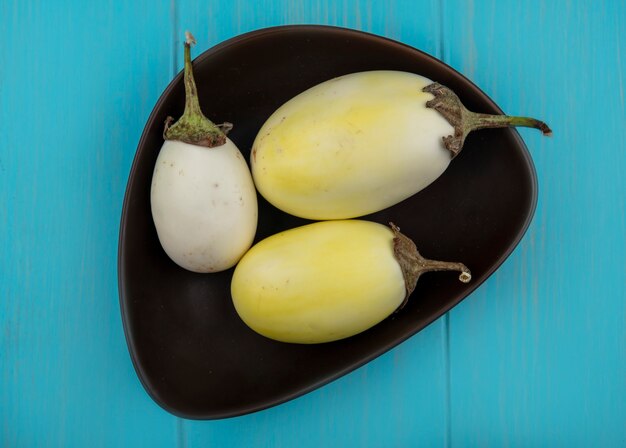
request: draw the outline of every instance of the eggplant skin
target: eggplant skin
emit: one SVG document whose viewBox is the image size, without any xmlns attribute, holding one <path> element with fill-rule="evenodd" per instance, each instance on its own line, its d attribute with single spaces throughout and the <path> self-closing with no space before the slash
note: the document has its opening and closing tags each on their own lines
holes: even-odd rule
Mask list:
<svg viewBox="0 0 626 448">
<path fill-rule="evenodd" d="M 151 190 L 151 211 L 159 240 L 165 252 L 178 265 L 188 270 L 200 273 L 219 272 L 234 266 L 251 245 L 255 236 L 258 215 L 256 191 L 245 159 L 231 140 L 227 139 L 225 144 L 214 148 L 207 148 L 178 141 L 165 141 L 158 155 L 153 174 Z"/>
<path fill-rule="evenodd" d="M 404 278 L 399 264 L 394 255 L 393 244 L 394 235 L 390 228 L 380 224 L 361 220 L 337 220 L 319 222 L 288 230 L 269 237 L 254 245 L 242 258 L 235 269 L 231 285 L 233 303 L 238 314 L 251 329 L 266 337 L 283 342 L 310 344 L 339 340 L 362 332 L 382 321 L 396 310 L 404 300 L 406 293 Z"/>
<path fill-rule="evenodd" d="M 430 184 L 445 171 L 451 160 L 450 152 L 443 146 L 442 137 L 455 133 L 453 127 L 436 111 L 425 105 L 434 96 L 421 90 L 433 81 L 415 74 L 395 71 L 372 71 L 347 75 L 324 82 L 294 97 L 274 112 L 261 128 L 254 142 L 251 154 L 251 168 L 256 187 L 262 196 L 279 209 L 296 216 L 318 220 L 354 218 L 385 209 L 413 195 Z"/>
</svg>

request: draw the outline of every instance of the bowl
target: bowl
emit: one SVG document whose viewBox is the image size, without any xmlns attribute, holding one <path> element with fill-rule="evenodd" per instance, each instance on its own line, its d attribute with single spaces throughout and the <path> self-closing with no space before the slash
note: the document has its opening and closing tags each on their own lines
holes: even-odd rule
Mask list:
<svg viewBox="0 0 626 448">
<path fill-rule="evenodd" d="M 237 316 L 230 297 L 230 282 L 233 269 L 215 274 L 195 274 L 178 267 L 163 253 L 150 213 L 150 188 L 153 169 L 162 142 L 163 123 L 168 115 L 180 117 L 185 102 L 182 72 L 171 82 L 158 101 L 143 131 L 129 176 L 121 220 L 118 264 L 119 292 L 124 331 L 135 370 L 148 394 L 163 408 L 178 416 L 193 419 L 215 419 L 241 415 L 277 405 L 313 390 L 365 364 L 411 337 L 463 300 L 499 267 L 519 242 L 530 223 L 536 205 L 537 183 L 532 159 L 515 129 L 495 129 L 472 133 L 444 175 L 420 193 L 392 207 L 362 218 L 382 223 L 395 222 L 427 258 L 462 261 L 472 270 L 473 279 L 468 285 L 458 282 L 456 272 L 423 275 L 405 308 L 364 333 L 340 341 L 316 345 L 301 345 L 276 342 L 254 333 Z M 247 159 L 257 131 L 276 108 L 303 90 L 337 76 L 355 72 L 380 69 L 399 70 L 420 74 L 453 89 L 469 109 L 489 113 L 503 113 L 490 98 L 463 76 L 440 61 L 407 45 L 371 34 L 343 28 L 305 25 L 262 29 L 230 39 L 195 58 L 194 70 L 203 112 L 216 123 L 227 121 L 235 124 L 229 135 Z M 256 241 L 280 231 L 310 222 L 281 212 L 259 197 L 259 220 Z"/>
</svg>

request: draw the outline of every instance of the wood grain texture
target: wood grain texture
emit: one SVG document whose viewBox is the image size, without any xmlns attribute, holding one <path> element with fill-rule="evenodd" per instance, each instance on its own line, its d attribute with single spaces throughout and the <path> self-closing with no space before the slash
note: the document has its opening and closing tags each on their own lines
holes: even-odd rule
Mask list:
<svg viewBox="0 0 626 448">
<path fill-rule="evenodd" d="M 623 2 L 476 0 L 389 1 L 275 0 L 218 2 L 214 0 L 100 1 L 0 1 L 0 24 L 6 38 L 0 46 L 0 289 L 0 447 L 193 447 L 444 446 L 453 447 L 548 446 L 626 446 L 626 103 L 626 7 Z M 189 28 L 198 40 L 195 54 L 230 37 L 262 27 L 297 23 L 316 23 L 352 27 L 396 39 L 438 56 L 474 81 L 507 112 L 542 117 L 554 128 L 554 137 L 546 140 L 530 129 L 520 131 L 536 162 L 540 190 L 538 209 L 528 234 L 508 261 L 486 283 L 447 316 L 387 354 L 347 376 L 297 400 L 251 415 L 215 422 L 184 421 L 167 414 L 149 399 L 134 373 L 123 336 L 117 296 L 116 260 L 119 219 L 126 181 L 141 130 L 160 93 L 182 65 L 182 33 Z"/>
<path fill-rule="evenodd" d="M 520 131 L 535 160 L 539 181 L 539 203 L 533 226 L 513 256 L 479 291 L 451 312 L 451 372 L 452 446 L 626 446 L 626 227 L 625 222 L 626 114 L 624 95 L 626 67 L 622 53 L 626 37 L 626 12 L 621 2 L 601 2 L 591 9 L 588 2 L 539 2 L 479 1 L 460 4 L 446 3 L 444 32 L 447 61 L 481 86 L 507 113 L 527 114 L 545 119 L 554 129 L 554 137 L 548 140 L 529 130 Z"/>
<path fill-rule="evenodd" d="M 174 446 L 177 440 L 176 419 L 161 411 L 144 393 L 133 370 L 122 331 L 117 290 L 117 241 L 120 215 L 126 179 L 142 127 L 157 98 L 169 80 L 170 34 L 162 32 L 171 26 L 169 5 L 162 7 L 151 2 L 15 2 L 1 2 L 0 23 L 5 39 L 0 46 L 1 76 L 0 124 L 3 138 L 0 147 L 0 327 L 0 447 L 137 447 Z"/>
</svg>

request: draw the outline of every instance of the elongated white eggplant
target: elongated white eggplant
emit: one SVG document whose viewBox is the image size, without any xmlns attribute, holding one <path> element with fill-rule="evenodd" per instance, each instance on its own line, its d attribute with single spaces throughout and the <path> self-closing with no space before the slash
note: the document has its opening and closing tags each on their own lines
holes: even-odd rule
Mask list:
<svg viewBox="0 0 626 448">
<path fill-rule="evenodd" d="M 357 217 L 387 208 L 413 195 L 433 182 L 446 170 L 452 158 L 458 154 L 468 133 L 476 129 L 512 126 L 536 127 L 548 136 L 551 132 L 546 124 L 532 118 L 479 114 L 468 111 L 450 89 L 416 74 L 394 71 L 372 71 L 347 75 L 324 82 L 296 96 L 273 113 L 260 130 L 253 145 L 251 159 L 252 174 L 258 190 L 273 205 L 290 214 L 310 219 L 341 219 Z"/>
</svg>

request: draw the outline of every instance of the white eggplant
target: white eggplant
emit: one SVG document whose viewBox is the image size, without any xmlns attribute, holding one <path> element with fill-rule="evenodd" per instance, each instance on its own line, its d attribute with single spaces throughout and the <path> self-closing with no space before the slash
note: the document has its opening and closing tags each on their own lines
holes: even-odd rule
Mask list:
<svg viewBox="0 0 626 448">
<path fill-rule="evenodd" d="M 251 245 L 255 235 L 258 217 L 256 191 L 246 161 L 234 143 L 227 138 L 221 127 L 214 124 L 203 115 L 200 109 L 191 63 L 190 46 L 194 43 L 192 35 L 188 34 L 185 46 L 185 67 L 184 76 L 186 96 L 185 111 L 179 121 L 169 127 L 169 119 L 164 133 L 165 141 L 158 155 L 152 179 L 151 194 L 151 210 L 160 243 L 167 254 L 176 263 L 187 270 L 204 273 L 221 271 L 234 266 Z"/>
<path fill-rule="evenodd" d="M 319 220 L 353 218 L 385 209 L 417 193 L 438 178 L 461 149 L 466 136 L 473 130 L 490 127 L 525 126 L 539 128 L 547 135 L 551 132 L 545 123 L 530 118 L 479 114 L 468 111 L 451 90 L 424 77 L 410 73 L 394 71 L 371 71 L 347 75 L 324 82 L 296 96 L 273 113 L 261 128 L 255 140 L 251 155 L 252 174 L 258 190 L 268 201 L 281 210 L 300 217 Z"/>
</svg>

